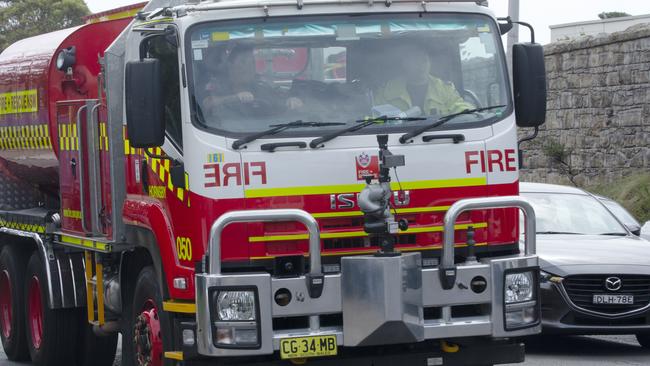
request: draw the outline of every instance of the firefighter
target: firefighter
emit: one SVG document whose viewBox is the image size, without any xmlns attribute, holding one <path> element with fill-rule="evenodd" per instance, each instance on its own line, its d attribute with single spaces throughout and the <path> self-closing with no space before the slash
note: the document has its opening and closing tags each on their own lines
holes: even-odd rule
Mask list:
<svg viewBox="0 0 650 366">
<path fill-rule="evenodd" d="M 405 56 L 401 58 L 402 71 L 399 76 L 388 81 L 385 86 L 375 92 L 374 105 L 390 104 L 404 112 L 418 107 L 422 115 L 431 116 L 443 116 L 475 107 L 464 101 L 452 83 L 442 81 L 431 74 L 431 59 L 425 48 L 408 44 L 400 54 Z"/>
<path fill-rule="evenodd" d="M 218 81 L 209 83 L 205 86 L 209 95 L 203 99 L 203 110 L 213 115 L 223 116 L 233 113 L 260 116 L 279 113 L 288 109 L 293 110 L 301 108 L 304 104 L 300 98 L 289 96 L 282 91 L 259 79 L 256 70 L 255 60 L 252 47 L 244 46 L 237 46 L 230 51 L 225 62 L 225 70 L 218 74 Z"/>
</svg>

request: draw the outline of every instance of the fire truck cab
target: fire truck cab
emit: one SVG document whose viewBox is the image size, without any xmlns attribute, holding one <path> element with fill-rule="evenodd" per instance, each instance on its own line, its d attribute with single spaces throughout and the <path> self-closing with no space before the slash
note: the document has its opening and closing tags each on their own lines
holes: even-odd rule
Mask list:
<svg viewBox="0 0 650 366">
<path fill-rule="evenodd" d="M 542 47 L 534 43 L 518 44 L 513 48 L 513 88 L 500 37 L 514 25 L 510 19 L 497 20 L 483 1 L 239 0 L 207 1 L 152 0 L 140 10 L 121 10 L 134 18 L 101 21 L 49 39 L 57 41 L 45 54 L 45 84 L 37 87 L 2 80 L 23 80 L 15 45 L 0 57 L 0 95 L 11 103 L 0 109 L 0 128 L 30 133 L 39 119 L 46 122 L 42 148 L 25 147 L 28 165 L 15 143 L 22 132 L 7 134 L 7 145 L 0 145 L 1 170 L 11 184 L 32 183 L 31 201 L 19 208 L 0 211 L 0 315 L 3 346 L 12 360 L 30 357 L 36 364 L 49 365 L 81 358 L 73 353 L 98 354 L 107 365 L 114 358 L 116 334 L 121 332 L 124 364 L 254 364 L 393 365 L 401 361 L 418 365 L 479 365 L 523 362 L 524 348 L 517 338 L 540 332 L 540 320 L 534 210 L 518 193 L 518 127 L 537 127 L 544 122 L 546 94 Z M 88 341 L 56 347 L 56 340 L 66 336 L 64 322 L 82 317 L 72 332 L 86 331 Z M 51 179 L 44 182 L 39 158 L 49 162 Z M 28 264 L 26 273 L 9 262 Z M 519 228 L 520 211 L 525 215 L 525 228 Z M 95 33 L 103 42 L 87 42 Z"/>
</svg>

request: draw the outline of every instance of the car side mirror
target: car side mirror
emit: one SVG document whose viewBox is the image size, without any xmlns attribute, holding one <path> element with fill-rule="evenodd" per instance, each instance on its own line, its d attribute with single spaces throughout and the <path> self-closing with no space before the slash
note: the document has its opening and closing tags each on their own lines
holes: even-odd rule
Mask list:
<svg viewBox="0 0 650 366">
<path fill-rule="evenodd" d="M 545 66 L 544 61 L 544 52 L 543 48 L 540 44 L 532 43 L 520 43 L 514 45 L 512 50 L 513 82 L 516 117 L 516 122 L 519 127 L 538 127 L 545 123 L 547 95 Z"/>
<path fill-rule="evenodd" d="M 650 221 L 647 221 L 642 227 L 640 231 L 640 236 L 645 239 L 650 240 Z"/>
<path fill-rule="evenodd" d="M 126 64 L 125 77 L 125 88 L 127 131 L 130 145 L 136 148 L 149 148 L 162 146 L 164 142 L 165 132 L 163 113 L 164 109 L 161 67 L 158 59 L 145 58 L 137 61 L 131 61 Z"/>
<path fill-rule="evenodd" d="M 633 234 L 636 236 L 640 236 L 641 234 L 641 228 L 639 225 L 635 224 L 625 224 L 626 228 Z"/>
</svg>

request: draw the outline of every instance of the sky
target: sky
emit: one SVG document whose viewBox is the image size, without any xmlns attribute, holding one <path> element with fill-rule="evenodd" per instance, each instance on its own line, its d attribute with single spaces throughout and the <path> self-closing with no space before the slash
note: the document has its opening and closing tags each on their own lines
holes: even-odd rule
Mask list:
<svg viewBox="0 0 650 366">
<path fill-rule="evenodd" d="M 550 42 L 550 32 L 549 25 L 553 25 L 580 21 L 597 20 L 597 15 L 604 11 L 617 11 L 626 12 L 632 15 L 650 14 L 650 1 L 645 0 L 528 0 L 520 0 L 520 20 L 530 23 L 535 27 L 537 42 L 544 44 Z M 85 0 L 92 12 L 98 12 L 139 2 L 142 0 Z M 499 17 L 507 15 L 508 7 L 508 0 L 489 0 L 489 6 Z M 528 41 L 528 30 L 520 30 L 520 41 Z"/>
</svg>

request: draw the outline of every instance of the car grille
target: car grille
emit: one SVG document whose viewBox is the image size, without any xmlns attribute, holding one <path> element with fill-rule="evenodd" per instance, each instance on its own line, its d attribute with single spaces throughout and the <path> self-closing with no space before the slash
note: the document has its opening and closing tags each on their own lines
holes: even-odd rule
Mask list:
<svg viewBox="0 0 650 366">
<path fill-rule="evenodd" d="M 577 306 L 584 309 L 612 315 L 637 310 L 647 306 L 650 302 L 650 276 L 630 275 L 579 275 L 566 277 L 562 282 L 564 288 L 572 302 Z M 634 296 L 634 304 L 630 305 L 610 304 L 601 304 L 597 305 L 593 304 L 593 294 L 625 294 Z M 605 287 L 605 280 L 609 277 L 617 277 L 621 279 L 622 283 L 621 289 L 617 291 L 608 291 Z"/>
</svg>

